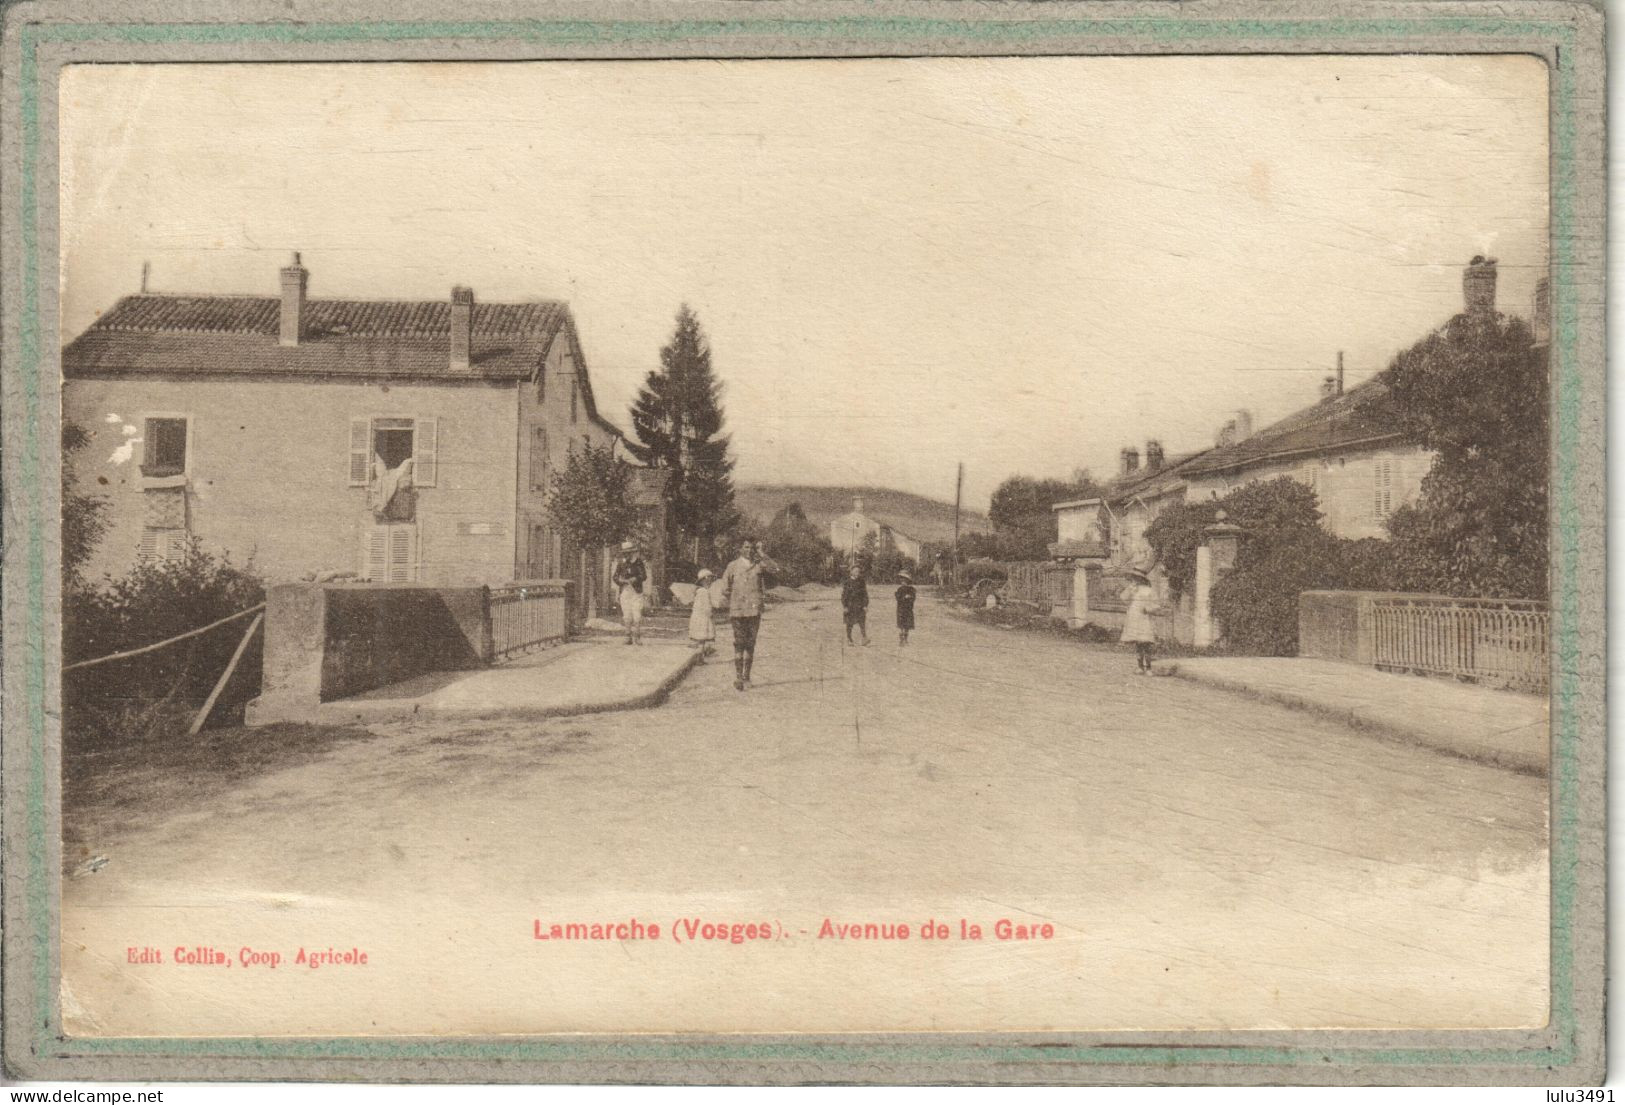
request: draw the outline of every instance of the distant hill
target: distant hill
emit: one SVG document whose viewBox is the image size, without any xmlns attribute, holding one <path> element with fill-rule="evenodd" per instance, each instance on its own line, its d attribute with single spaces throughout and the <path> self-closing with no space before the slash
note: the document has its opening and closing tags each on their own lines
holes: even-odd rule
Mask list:
<svg viewBox="0 0 1625 1105">
<path fill-rule="evenodd" d="M 954 527 L 953 504 L 898 490 L 869 487 L 834 487 L 783 485 L 744 485 L 736 488 L 736 507 L 766 524 L 781 509 L 793 502 L 799 502 L 809 520 L 826 536 L 832 520 L 851 511 L 854 497 L 862 496 L 866 515 L 920 540 L 944 543 L 952 542 Z M 961 533 L 977 531 L 990 532 L 992 527 L 985 515 L 961 509 Z"/>
</svg>

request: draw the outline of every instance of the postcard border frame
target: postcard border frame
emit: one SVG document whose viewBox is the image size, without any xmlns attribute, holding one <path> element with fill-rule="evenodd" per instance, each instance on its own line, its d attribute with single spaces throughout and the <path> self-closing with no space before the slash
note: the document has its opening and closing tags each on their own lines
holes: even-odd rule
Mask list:
<svg viewBox="0 0 1625 1105">
<path fill-rule="evenodd" d="M 1232 2 L 1181 6 L 1135 3 L 957 5 L 901 2 L 667 5 L 609 0 L 587 4 L 507 5 L 482 20 L 431 18 L 439 0 L 385 8 L 365 2 L 289 8 L 256 1 L 209 5 L 74 2 L 14 4 L 5 11 L 3 177 L 5 204 L 0 302 L 8 367 L 0 384 L 4 410 L 5 554 L 5 1056 L 9 1070 L 24 1077 L 677 1082 L 1489 1082 L 1574 1084 L 1602 1079 L 1603 683 L 1602 566 L 1604 536 L 1602 294 L 1602 14 L 1583 2 L 1336 3 Z M 94 60 L 381 60 L 377 46 L 399 58 L 406 47 L 449 58 L 922 56 L 931 54 L 1332 53 L 1536 53 L 1551 71 L 1551 265 L 1553 292 L 1553 523 L 1552 1020 L 1544 1032 L 1050 1033 L 452 1038 L 65 1038 L 56 1001 L 58 872 L 56 758 L 57 647 L 49 635 L 57 558 L 56 429 L 55 177 L 56 83 L 62 65 Z"/>
</svg>

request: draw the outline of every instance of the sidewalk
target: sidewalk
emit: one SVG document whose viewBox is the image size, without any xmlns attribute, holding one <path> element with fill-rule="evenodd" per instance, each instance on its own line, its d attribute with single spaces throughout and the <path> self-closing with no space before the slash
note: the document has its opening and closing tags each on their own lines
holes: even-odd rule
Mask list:
<svg viewBox="0 0 1625 1105">
<path fill-rule="evenodd" d="M 650 707 L 660 704 L 701 657 L 685 644 L 647 643 L 640 647 L 604 639 L 572 642 L 524 656 L 482 670 L 433 673 L 318 706 L 316 720 L 329 724 L 377 721 L 415 715 L 463 719 L 500 717 L 537 718 Z"/>
<path fill-rule="evenodd" d="M 1472 760 L 1491 763 L 1529 774 L 1546 775 L 1549 765 L 1549 712 L 1546 698 L 1490 689 L 1445 680 L 1383 672 L 1353 664 L 1297 658 L 1224 658 L 1173 659 L 1157 663 L 1159 670 L 1182 678 L 1342 720 L 1349 725 Z"/>
</svg>

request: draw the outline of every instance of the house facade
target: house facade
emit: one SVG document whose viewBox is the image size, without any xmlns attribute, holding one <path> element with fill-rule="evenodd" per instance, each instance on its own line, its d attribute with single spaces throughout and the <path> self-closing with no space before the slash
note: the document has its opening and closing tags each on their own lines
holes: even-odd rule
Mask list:
<svg viewBox="0 0 1625 1105">
<path fill-rule="evenodd" d="M 867 515 L 862 497 L 854 497 L 853 510 L 832 520 L 830 524 L 830 541 L 838 553 L 847 556 L 862 548 L 865 540 L 873 535 L 877 549 L 893 548 L 902 556 L 918 564 L 922 553 L 921 541 Z"/>
<path fill-rule="evenodd" d="M 1256 431 L 1249 411 L 1238 411 L 1217 430 L 1213 445 L 1169 459 L 1157 441 L 1146 443 L 1143 465 L 1138 447 L 1122 448 L 1119 471 L 1102 496 L 1055 504 L 1058 538 L 1051 555 L 1097 572 L 1097 592 L 1111 593 L 1122 573 L 1132 567 L 1152 571 L 1156 558 L 1144 536 L 1148 527 L 1166 509 L 1179 503 L 1220 499 L 1238 487 L 1286 476 L 1316 491 L 1326 530 L 1337 536 L 1352 539 L 1385 537 L 1387 519 L 1394 511 L 1417 500 L 1435 456 L 1401 434 L 1387 387 L 1380 374 L 1345 390 L 1340 354 L 1336 374 L 1323 379 L 1317 402 Z M 1478 256 L 1463 271 L 1464 309 L 1469 313 L 1495 311 L 1496 261 Z M 1188 602 L 1172 615 L 1169 636 L 1189 641 L 1191 611 Z M 1543 311 L 1544 286 L 1538 290 L 1535 313 L 1538 341 Z"/>
<path fill-rule="evenodd" d="M 309 274 L 296 257 L 281 275 L 280 297 L 144 294 L 124 297 L 62 350 L 64 417 L 87 431 L 90 443 L 72 457 L 81 486 L 107 498 L 109 526 L 86 576 L 121 575 L 142 559 L 173 558 L 192 538 L 275 581 L 328 577 L 454 585 L 549 577 L 587 578 L 600 569 L 601 553 L 572 548 L 548 517 L 544 501 L 550 476 L 581 443 L 611 447 L 620 432 L 597 413 L 584 358 L 566 303 L 479 304 L 466 287 L 435 303 L 308 298 Z"/>
</svg>

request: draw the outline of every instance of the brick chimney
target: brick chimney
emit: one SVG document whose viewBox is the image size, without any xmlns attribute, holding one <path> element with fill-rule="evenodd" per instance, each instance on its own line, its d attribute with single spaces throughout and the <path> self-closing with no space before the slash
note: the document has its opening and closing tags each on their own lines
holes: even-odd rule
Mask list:
<svg viewBox="0 0 1625 1105">
<path fill-rule="evenodd" d="M 1343 351 L 1339 350 L 1337 356 L 1337 364 L 1335 380 L 1335 394 L 1340 396 L 1344 393 L 1345 387 L 1345 379 L 1344 356 Z"/>
<path fill-rule="evenodd" d="M 864 499 L 860 496 L 853 497 L 853 513 L 862 515 L 864 507 Z"/>
<path fill-rule="evenodd" d="M 1245 441 L 1253 435 L 1253 422 L 1250 410 L 1242 409 L 1235 412 L 1236 416 L 1234 421 L 1235 429 L 1235 441 Z"/>
<path fill-rule="evenodd" d="M 474 298 L 471 288 L 457 286 L 452 289 L 450 307 L 450 368 L 455 371 L 468 371 L 470 366 L 471 327 Z"/>
<path fill-rule="evenodd" d="M 1137 471 L 1139 467 L 1139 453 L 1137 449 L 1131 446 L 1122 449 L 1120 455 L 1120 475 L 1127 476 Z"/>
<path fill-rule="evenodd" d="M 281 303 L 280 308 L 279 344 L 283 346 L 297 346 L 304 335 L 306 327 L 305 312 L 306 293 L 309 273 L 301 264 L 300 255 L 295 252 L 290 265 L 280 270 Z"/>
<path fill-rule="evenodd" d="M 1497 272 L 1495 259 L 1481 256 L 1473 257 L 1463 274 L 1463 291 L 1466 311 L 1471 314 L 1493 313 L 1495 309 Z"/>
<path fill-rule="evenodd" d="M 1146 471 L 1151 472 L 1159 471 L 1163 466 L 1165 461 L 1164 449 L 1159 440 L 1148 440 L 1146 444 L 1145 453 Z"/>
</svg>

